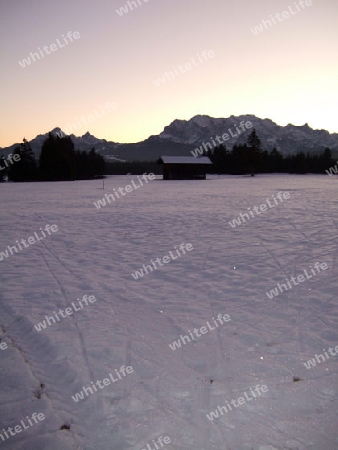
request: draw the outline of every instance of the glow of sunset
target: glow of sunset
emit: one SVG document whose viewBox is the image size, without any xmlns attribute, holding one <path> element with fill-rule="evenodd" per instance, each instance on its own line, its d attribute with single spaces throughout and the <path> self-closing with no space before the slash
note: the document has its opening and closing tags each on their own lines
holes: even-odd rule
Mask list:
<svg viewBox="0 0 338 450">
<path fill-rule="evenodd" d="M 117 142 L 137 142 L 159 133 L 176 118 L 187 120 L 198 114 L 221 117 L 251 113 L 261 118 L 269 118 L 280 125 L 308 123 L 312 128 L 338 132 L 338 3 L 331 0 L 241 0 L 208 0 L 137 0 L 133 1 L 121 0 L 61 0 L 56 3 L 37 0 L 30 2 L 0 0 L 0 31 L 3 44 L 1 50 L 1 98 L 0 147 L 6 147 L 25 138 L 29 140 L 58 126 L 64 130 L 71 124 L 78 124 L 72 130 L 77 137 L 89 132 L 97 137 Z M 38 53 L 34 60 L 22 67 L 31 53 Z M 109 109 L 106 104 L 117 103 L 116 109 Z M 263 31 L 251 31 L 260 25 Z"/>
</svg>

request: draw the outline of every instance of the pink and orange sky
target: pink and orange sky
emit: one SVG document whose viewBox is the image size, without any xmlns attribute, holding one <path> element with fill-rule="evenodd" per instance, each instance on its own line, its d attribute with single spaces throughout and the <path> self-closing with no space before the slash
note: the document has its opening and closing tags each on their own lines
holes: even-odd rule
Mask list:
<svg viewBox="0 0 338 450">
<path fill-rule="evenodd" d="M 189 119 L 198 113 L 217 117 L 252 113 L 261 118 L 269 118 L 281 125 L 307 123 L 314 128 L 338 132 L 338 2 L 334 0 L 313 0 L 311 5 L 303 7 L 294 5 L 300 0 L 136 0 L 137 7 L 121 15 L 115 11 L 128 4 L 126 0 L 61 0 L 54 2 L 43 0 L 0 0 L 1 66 L 1 98 L 0 147 L 6 147 L 25 138 L 31 139 L 56 127 L 66 128 L 67 124 L 100 111 L 108 101 L 117 103 L 118 107 L 105 115 L 100 114 L 86 125 L 82 123 L 74 133 L 81 136 L 88 131 L 97 137 L 117 142 L 137 142 L 159 133 L 174 119 Z M 197 59 L 205 49 L 216 55 L 182 73 L 177 68 Z M 37 52 L 45 46 L 49 52 L 41 50 L 45 56 L 23 68 L 19 63 L 32 52 Z M 177 76 L 160 87 L 153 82 L 175 67 Z M 62 48 L 56 43 L 65 44 L 63 36 L 70 32 L 79 32 L 80 37 Z M 276 24 L 266 29 L 261 23 L 272 15 Z M 255 34 L 250 30 L 261 24 L 264 30 Z M 288 11 L 289 15 L 284 18 L 280 14 Z M 277 12 L 282 20 L 277 20 Z"/>
</svg>

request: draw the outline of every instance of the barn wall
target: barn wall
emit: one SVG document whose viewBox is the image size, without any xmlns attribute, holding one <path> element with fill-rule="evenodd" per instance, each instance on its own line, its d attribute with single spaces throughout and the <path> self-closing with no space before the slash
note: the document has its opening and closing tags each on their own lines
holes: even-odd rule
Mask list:
<svg viewBox="0 0 338 450">
<path fill-rule="evenodd" d="M 168 180 L 191 179 L 206 179 L 206 173 L 207 167 L 204 165 L 182 164 L 163 164 L 163 179 Z"/>
</svg>

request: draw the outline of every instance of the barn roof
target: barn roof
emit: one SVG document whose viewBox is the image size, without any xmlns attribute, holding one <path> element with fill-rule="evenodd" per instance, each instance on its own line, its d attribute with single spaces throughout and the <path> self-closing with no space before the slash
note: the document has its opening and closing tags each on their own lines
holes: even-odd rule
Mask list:
<svg viewBox="0 0 338 450">
<path fill-rule="evenodd" d="M 199 165 L 201 164 L 208 165 L 212 164 L 211 160 L 207 157 L 181 156 L 163 156 L 160 158 L 164 164 L 188 164 Z"/>
</svg>

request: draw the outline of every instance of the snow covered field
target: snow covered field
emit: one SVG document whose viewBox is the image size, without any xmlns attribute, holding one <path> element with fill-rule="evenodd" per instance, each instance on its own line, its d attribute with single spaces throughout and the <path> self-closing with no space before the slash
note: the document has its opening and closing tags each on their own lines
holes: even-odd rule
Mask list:
<svg viewBox="0 0 338 450">
<path fill-rule="evenodd" d="M 338 182 L 337 177 L 268 175 L 253 178 L 228 176 L 202 181 L 153 181 L 98 210 L 93 203 L 115 189 L 127 186 L 134 177 L 109 177 L 102 191 L 102 181 L 90 181 L 1 185 L 1 222 L 0 251 L 38 233 L 48 225 L 57 225 L 58 231 L 16 252 L 0 261 L 0 333 L 1 343 L 0 352 L 0 448 L 19 450 L 158 450 L 338 450 L 338 356 L 332 356 L 328 349 L 338 347 L 338 268 L 337 257 L 338 213 Z M 290 192 L 289 199 L 233 228 L 228 222 L 279 193 Z M 193 249 L 136 280 L 130 275 L 157 258 L 161 259 L 183 243 L 191 243 Z M 326 263 L 329 268 L 270 299 L 266 293 L 278 285 L 311 269 L 316 262 Z M 228 404 L 232 408 L 210 421 L 207 415 Z M 39 331 L 34 327 L 47 316 L 55 319 Z M 228 315 L 232 318 L 216 327 L 217 314 Z M 192 340 L 193 330 L 207 326 L 208 331 Z M 178 348 L 169 347 L 182 336 L 191 336 Z M 267 387 L 255 399 L 252 394 L 258 385 Z M 73 313 L 63 316 L 58 311 L 70 307 Z M 33 413 L 44 415 L 45 419 L 33 421 Z M 308 370 L 304 364 L 314 358 L 315 363 Z M 88 389 L 83 401 L 75 395 Z M 85 304 L 82 300 L 85 295 L 93 300 Z M 165 436 L 172 442 L 163 444 Z"/>
</svg>

